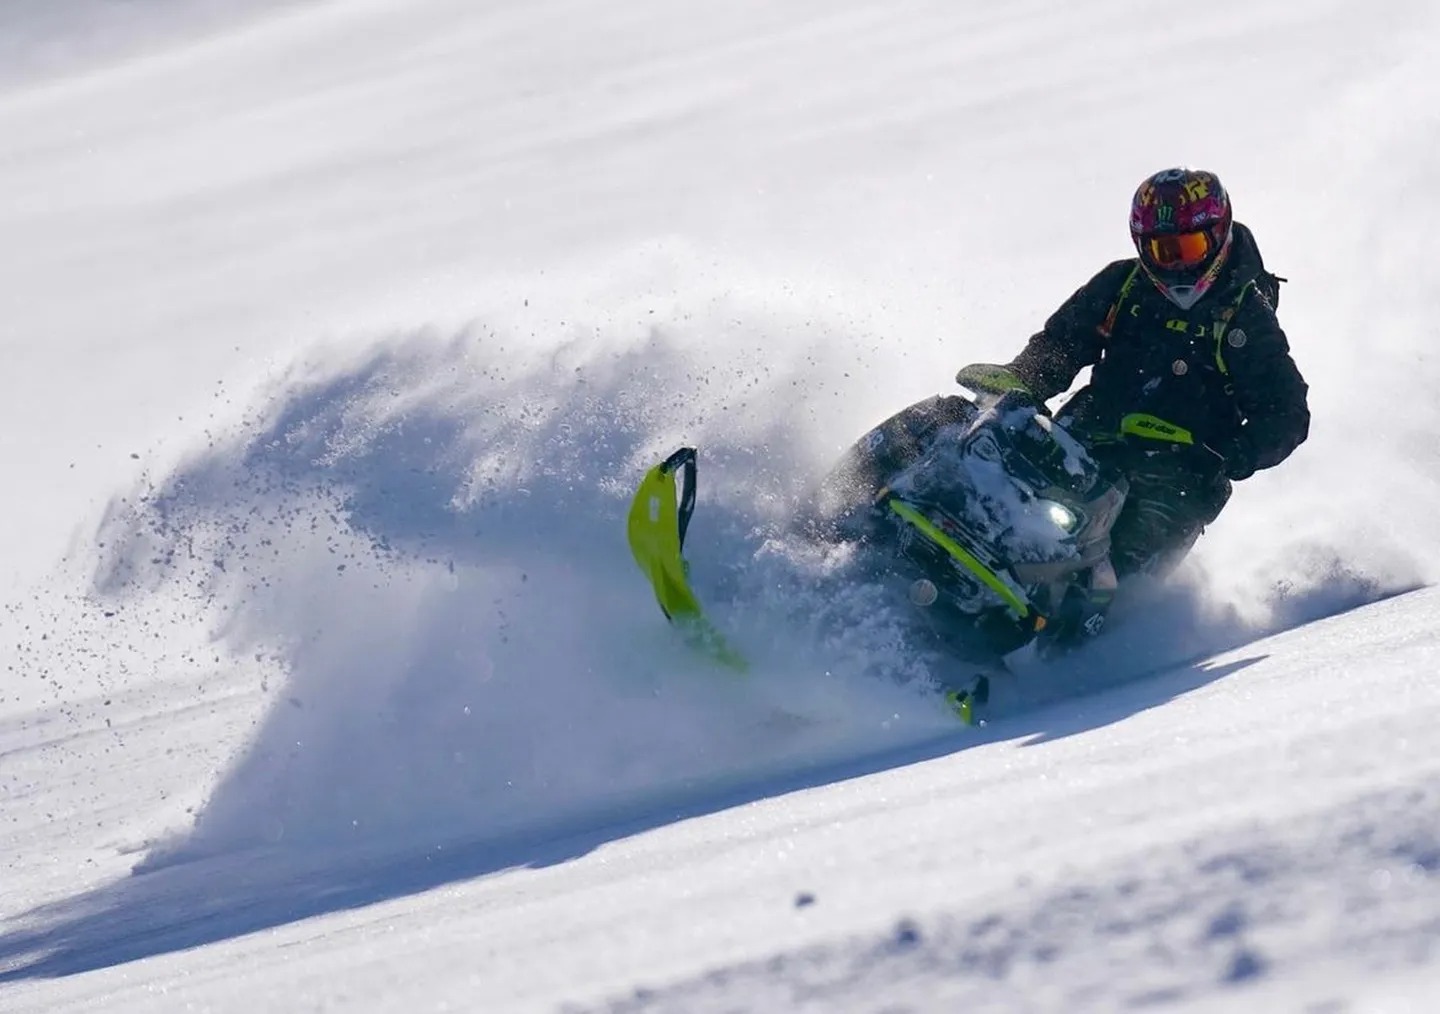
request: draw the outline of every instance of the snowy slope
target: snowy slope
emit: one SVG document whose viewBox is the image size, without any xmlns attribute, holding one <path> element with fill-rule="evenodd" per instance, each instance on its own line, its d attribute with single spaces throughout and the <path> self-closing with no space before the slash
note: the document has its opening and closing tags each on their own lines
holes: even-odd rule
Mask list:
<svg viewBox="0 0 1440 1014">
<path fill-rule="evenodd" d="M 148 0 L 144 3 L 102 0 L 9 0 L 0 11 L 0 86 L 9 87 L 106 70 L 112 64 L 162 49 L 178 40 L 192 40 L 198 36 L 233 30 L 269 13 L 314 0 Z"/>
<path fill-rule="evenodd" d="M 1426 4 L 1223 2 L 1161 22 L 1136 0 L 983 4 L 541 2 L 519 6 L 440 0 L 338 0 L 134 8 L 121 31 L 101 4 L 15 6 L 0 25 L 30 62 L 0 81 L 1 474 L 6 474 L 0 720 L 0 1009 L 882 1009 L 1429 1009 L 1440 1000 L 1436 772 L 1436 458 L 1426 257 L 1440 17 Z M 1313 437 L 1287 465 L 1245 484 L 1179 579 L 1123 612 L 1112 635 L 1063 668 L 1017 676 L 984 731 L 955 730 L 925 687 L 933 670 L 865 589 L 829 590 L 822 560 L 766 534 L 806 479 L 881 414 L 945 386 L 960 362 L 1007 357 L 1056 302 L 1125 247 L 1124 208 L 1136 180 L 1177 160 L 1219 169 L 1286 286 L 1281 313 L 1312 389 Z M 647 463 L 682 440 L 702 446 L 702 506 L 691 538 L 701 591 L 757 664 L 744 680 L 697 666 L 666 631 L 618 536 L 627 494 Z"/>
</svg>

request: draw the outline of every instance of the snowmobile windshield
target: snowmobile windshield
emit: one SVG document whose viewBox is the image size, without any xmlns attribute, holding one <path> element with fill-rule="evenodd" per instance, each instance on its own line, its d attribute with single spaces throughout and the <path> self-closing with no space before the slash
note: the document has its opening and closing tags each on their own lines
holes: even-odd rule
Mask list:
<svg viewBox="0 0 1440 1014">
<path fill-rule="evenodd" d="M 1098 467 L 1081 445 L 1047 418 L 1033 411 L 1012 419 L 1012 424 L 1005 426 L 1001 455 L 1010 474 L 1033 490 L 1063 491 L 1070 496 L 1082 499 L 1090 495 L 1099 480 Z M 1023 421 L 1021 425 L 1013 425 L 1015 421 Z"/>
</svg>

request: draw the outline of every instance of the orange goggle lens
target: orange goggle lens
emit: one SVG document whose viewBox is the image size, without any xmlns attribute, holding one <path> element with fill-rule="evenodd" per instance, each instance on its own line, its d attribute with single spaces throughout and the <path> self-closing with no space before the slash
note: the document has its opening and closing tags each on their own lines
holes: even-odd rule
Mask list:
<svg viewBox="0 0 1440 1014">
<path fill-rule="evenodd" d="M 1149 258 L 1153 263 L 1163 268 L 1179 268 L 1194 267 L 1202 264 L 1212 247 L 1208 231 L 1192 232 L 1156 235 L 1145 238 L 1145 248 Z"/>
</svg>

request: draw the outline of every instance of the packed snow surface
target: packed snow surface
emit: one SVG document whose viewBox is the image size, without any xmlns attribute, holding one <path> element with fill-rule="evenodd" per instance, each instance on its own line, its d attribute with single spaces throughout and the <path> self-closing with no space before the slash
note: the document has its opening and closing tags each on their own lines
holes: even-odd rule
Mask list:
<svg viewBox="0 0 1440 1014">
<path fill-rule="evenodd" d="M 1440 172 L 1440 12 L 1428 3 L 1225 1 L 1159 18 L 1141 1 L 976 3 L 372 0 L 16 1 L 0 12 L 0 474 L 5 475 L 0 573 L 0 1010 L 1049 1011 L 1169 1010 L 1426 1011 L 1440 1009 L 1440 614 L 1433 287 L 1425 283 Z M 1288 462 L 1244 484 L 1173 580 L 1129 589 L 1105 638 L 1062 663 L 1017 662 L 980 729 L 959 728 L 933 690 L 951 665 L 924 652 L 881 590 L 837 579 L 842 561 L 785 533 L 795 501 L 850 441 L 895 409 L 950 387 L 958 365 L 1008 360 L 1059 301 L 1127 247 L 1125 207 L 1140 178 L 1177 162 L 1216 169 L 1285 285 L 1279 312 L 1311 390 L 1312 436 Z M 688 545 L 697 592 L 752 665 L 743 676 L 698 660 L 665 624 L 623 541 L 627 499 L 646 468 L 681 443 L 700 449 L 700 499 Z"/>
</svg>

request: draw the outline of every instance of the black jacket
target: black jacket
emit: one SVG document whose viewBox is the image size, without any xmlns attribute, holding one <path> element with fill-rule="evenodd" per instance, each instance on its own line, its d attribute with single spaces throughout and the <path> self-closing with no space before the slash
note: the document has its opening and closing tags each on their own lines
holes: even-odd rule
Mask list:
<svg viewBox="0 0 1440 1014">
<path fill-rule="evenodd" d="M 1209 447 L 1225 459 L 1225 472 L 1237 480 L 1284 460 L 1308 436 L 1307 386 L 1291 357 L 1288 342 L 1276 316 L 1274 276 L 1267 274 L 1250 229 L 1236 222 L 1229 259 L 1215 286 L 1188 310 L 1181 310 L 1156 288 L 1132 258 L 1111 263 L 1064 302 L 1009 367 L 1043 401 L 1067 390 L 1083 367 L 1093 366 L 1089 384 L 1061 411 L 1073 427 L 1100 441 L 1148 426 L 1153 437 L 1158 429 L 1144 420 L 1163 420 L 1157 432 L 1177 436 L 1180 443 Z"/>
</svg>

